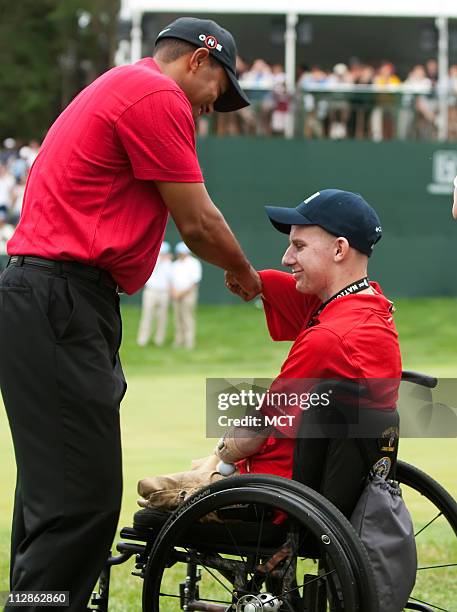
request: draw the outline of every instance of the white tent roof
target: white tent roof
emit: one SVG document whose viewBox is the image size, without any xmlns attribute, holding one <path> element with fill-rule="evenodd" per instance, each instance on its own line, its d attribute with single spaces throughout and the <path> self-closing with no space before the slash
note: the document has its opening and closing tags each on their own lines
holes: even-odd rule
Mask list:
<svg viewBox="0 0 457 612">
<path fill-rule="evenodd" d="M 366 0 L 326 0 L 288 0 L 286 4 L 273 0 L 222 0 L 216 4 L 211 0 L 122 0 L 123 13 L 135 12 L 166 13 L 173 12 L 183 14 L 200 12 L 204 13 L 273 14 L 296 13 L 300 15 L 335 15 L 432 17 L 442 16 L 457 17 L 457 0 L 384 0 L 378 3 L 370 2 Z"/>
</svg>

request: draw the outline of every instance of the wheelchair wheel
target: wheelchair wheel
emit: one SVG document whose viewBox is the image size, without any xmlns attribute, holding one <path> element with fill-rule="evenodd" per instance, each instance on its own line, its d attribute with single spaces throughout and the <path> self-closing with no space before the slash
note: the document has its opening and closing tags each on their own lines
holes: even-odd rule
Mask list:
<svg viewBox="0 0 457 612">
<path fill-rule="evenodd" d="M 281 490 L 287 490 L 299 495 L 309 502 L 314 507 L 326 513 L 331 513 L 333 525 L 342 536 L 346 548 L 346 552 L 353 568 L 357 566 L 357 583 L 361 610 L 370 610 L 377 596 L 372 568 L 367 553 L 353 527 L 344 515 L 328 500 L 314 490 L 296 481 L 270 475 L 250 474 L 231 478 L 230 482 L 235 486 L 242 484 L 253 486 L 277 487 Z M 214 490 L 226 488 L 226 481 L 220 481 L 213 485 Z"/>
<path fill-rule="evenodd" d="M 214 484 L 190 498 L 167 522 L 156 540 L 144 572 L 143 607 L 144 612 L 191 610 L 254 612 L 266 611 L 297 612 L 309 609 L 319 612 L 347 610 L 369 612 L 378 612 L 373 583 L 365 551 L 355 533 L 345 525 L 342 531 L 337 527 L 346 520 L 335 514 L 336 508 L 318 494 L 296 483 L 286 489 L 283 485 L 292 481 L 270 476 L 242 476 Z M 361 597 L 360 582 L 367 584 Z M 369 603 L 367 593 L 373 601 Z"/>
<path fill-rule="evenodd" d="M 457 598 L 457 503 L 439 483 L 419 469 L 402 461 L 397 462 L 397 478 L 401 484 L 404 497 L 411 514 L 415 529 L 418 558 L 418 568 L 416 584 L 410 599 L 411 605 L 424 604 L 431 609 L 450 611 L 455 609 Z M 428 609 L 412 607 L 408 609 Z"/>
</svg>

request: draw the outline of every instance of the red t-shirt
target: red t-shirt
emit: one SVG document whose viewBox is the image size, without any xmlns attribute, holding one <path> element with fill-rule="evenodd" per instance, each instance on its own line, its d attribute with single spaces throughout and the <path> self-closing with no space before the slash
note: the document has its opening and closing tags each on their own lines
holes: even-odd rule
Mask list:
<svg viewBox="0 0 457 612">
<path fill-rule="evenodd" d="M 401 377 L 402 365 L 397 333 L 393 320 L 391 302 L 386 299 L 377 283 L 370 283 L 376 294 L 356 294 L 344 296 L 329 303 L 318 317 L 319 323 L 311 327 L 305 327 L 322 302 L 316 297 L 297 292 L 292 274 L 271 270 L 260 272 L 263 288 L 263 300 L 268 328 L 273 340 L 295 340 L 279 375 L 270 387 L 270 391 L 280 390 L 288 379 L 391 379 L 394 383 L 383 386 L 384 397 L 377 398 L 383 407 L 394 406 L 397 399 L 397 384 Z M 293 454 L 295 443 L 293 428 L 285 427 L 283 431 L 278 427 L 284 438 L 270 437 L 258 453 L 238 464 L 240 472 L 269 473 L 291 478 L 293 467 Z M 290 407 L 287 414 L 300 414 L 300 407 Z M 263 406 L 263 412 L 270 415 L 275 414 Z M 300 420 L 294 419 L 297 427 Z"/>
<path fill-rule="evenodd" d="M 143 285 L 153 270 L 168 219 L 168 212 L 153 181 L 188 182 L 203 182 L 195 147 L 195 127 L 191 106 L 184 93 L 173 80 L 162 74 L 152 58 L 146 58 L 134 64 L 111 69 L 82 91 L 61 114 L 49 130 L 28 178 L 20 223 L 8 246 L 8 254 L 34 255 L 57 260 L 75 260 L 105 269 L 127 293 L 133 293 Z"/>
</svg>

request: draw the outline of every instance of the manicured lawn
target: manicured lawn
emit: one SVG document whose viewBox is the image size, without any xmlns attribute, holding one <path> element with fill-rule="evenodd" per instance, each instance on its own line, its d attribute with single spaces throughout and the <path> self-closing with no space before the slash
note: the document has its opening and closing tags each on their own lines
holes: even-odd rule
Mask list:
<svg viewBox="0 0 457 612">
<path fill-rule="evenodd" d="M 140 477 L 186 469 L 191 459 L 207 454 L 214 445 L 214 440 L 205 439 L 205 377 L 273 377 L 288 352 L 288 343 L 273 343 L 268 338 L 261 309 L 250 304 L 235 306 L 206 306 L 200 308 L 197 349 L 191 353 L 171 348 L 170 332 L 166 346 L 160 349 L 153 346 L 138 348 L 135 340 L 140 310 L 133 307 L 124 308 L 124 336 L 122 357 L 129 388 L 121 410 L 122 416 L 124 467 L 124 497 L 120 525 L 129 525 L 136 507 L 136 483 Z M 457 301 L 450 299 L 398 300 L 396 318 L 399 331 L 405 368 L 421 370 L 434 375 L 453 377 L 457 371 L 457 326 L 456 319 Z M 442 483 L 453 495 L 457 496 L 457 443 L 455 439 L 426 440 L 408 439 L 402 441 L 400 454 L 402 458 L 420 467 Z M 0 410 L 0 592 L 8 588 L 9 533 L 15 472 L 11 441 L 4 410 Z M 141 581 L 130 576 L 133 566 L 129 563 L 113 569 L 111 610 L 139 610 Z M 426 561 L 436 563 L 450 544 L 444 531 L 438 526 L 426 548 Z M 442 606 L 452 610 L 453 596 L 442 580 L 426 580 L 423 591 L 428 596 L 438 596 Z M 427 520 L 428 510 L 422 499 L 411 498 L 412 511 L 419 521 Z"/>
</svg>

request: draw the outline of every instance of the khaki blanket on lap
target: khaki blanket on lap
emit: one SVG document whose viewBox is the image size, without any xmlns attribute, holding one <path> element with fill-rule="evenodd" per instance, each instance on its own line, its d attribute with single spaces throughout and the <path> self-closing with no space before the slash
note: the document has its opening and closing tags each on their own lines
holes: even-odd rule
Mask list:
<svg viewBox="0 0 457 612">
<path fill-rule="evenodd" d="M 172 510 L 176 508 L 195 492 L 204 487 L 226 477 L 217 471 L 218 464 L 221 460 L 227 463 L 234 463 L 239 460 L 253 455 L 262 447 L 268 435 L 268 431 L 254 432 L 247 428 L 233 427 L 226 432 L 225 436 L 221 439 L 212 455 L 192 461 L 190 470 L 167 475 L 145 478 L 138 482 L 138 492 L 142 498 L 137 501 L 140 506 L 164 510 Z M 238 469 L 231 475 L 239 475 Z"/>
<path fill-rule="evenodd" d="M 139 481 L 138 486 L 138 492 L 141 497 L 138 501 L 139 506 L 165 510 L 175 509 L 194 493 L 200 489 L 221 479 L 224 478 L 216 469 L 220 459 L 215 453 L 213 455 L 192 461 L 191 470 L 167 475 L 145 478 Z"/>
</svg>

